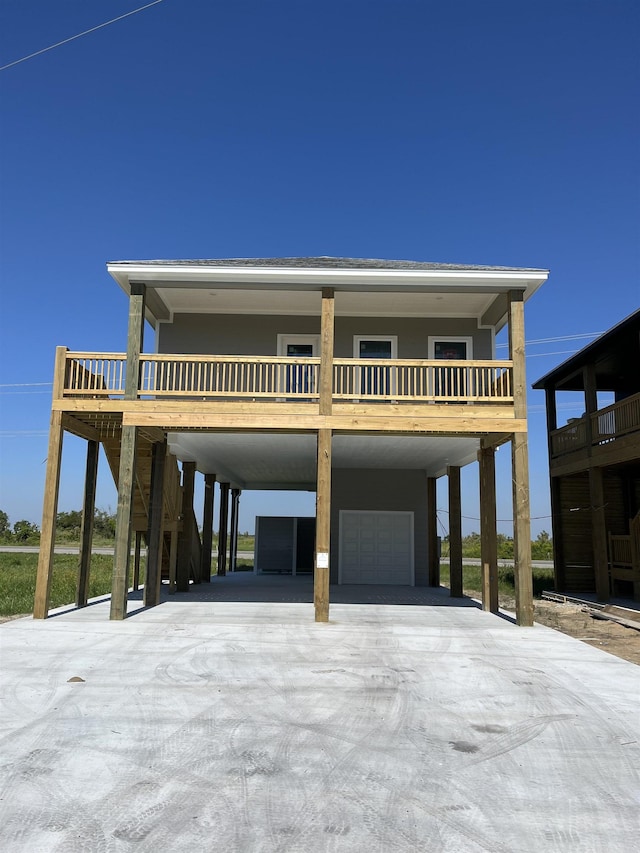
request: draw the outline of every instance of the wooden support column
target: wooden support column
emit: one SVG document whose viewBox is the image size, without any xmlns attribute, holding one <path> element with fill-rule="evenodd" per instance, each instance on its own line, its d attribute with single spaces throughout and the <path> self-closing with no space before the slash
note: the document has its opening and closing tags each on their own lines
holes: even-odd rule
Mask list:
<svg viewBox="0 0 640 853">
<path fill-rule="evenodd" d="M 321 326 L 321 358 L 319 382 L 319 415 L 330 415 L 332 411 L 333 376 L 334 338 L 334 325 L 335 303 L 334 292 L 333 288 L 323 288 L 322 293 Z"/>
<path fill-rule="evenodd" d="M 560 487 L 560 479 L 550 474 L 550 499 L 552 520 L 551 525 L 553 551 L 555 591 L 564 591 L 566 587 L 566 571 L 565 567 L 563 519 L 561 510 Z M 545 387 L 548 452 L 549 463 L 552 459 L 552 434 L 557 428 L 557 411 L 555 386 Z"/>
<path fill-rule="evenodd" d="M 211 576 L 212 550 L 213 530 L 214 502 L 214 494 L 216 474 L 204 474 L 203 531 L 200 576 L 201 582 L 209 583 Z"/>
<path fill-rule="evenodd" d="M 230 483 L 220 483 L 220 504 L 219 523 L 218 546 L 218 565 L 217 574 L 220 576 L 226 576 L 227 560 L 228 529 L 229 494 L 230 488 Z"/>
<path fill-rule="evenodd" d="M 495 447 L 486 447 L 482 441 L 479 453 L 479 472 L 481 531 L 482 596 L 482 608 L 486 611 L 497 613 L 499 609 L 498 594 L 497 539 L 495 460 Z"/>
<path fill-rule="evenodd" d="M 437 482 L 436 478 L 431 477 L 427 477 L 427 510 L 428 564 L 429 586 L 434 587 L 440 587 L 440 559 L 438 546 L 437 523 L 437 493 L 436 486 Z"/>
<path fill-rule="evenodd" d="M 152 450 L 149 520 L 147 539 L 148 550 L 147 555 L 147 567 L 143 598 L 145 607 L 156 606 L 159 602 L 161 579 L 163 544 L 164 492 L 165 467 L 167 452 L 167 446 L 166 441 L 154 443 Z"/>
<path fill-rule="evenodd" d="M 181 526 L 178 536 L 178 552 L 176 586 L 177 592 L 187 592 L 189 587 L 190 567 L 192 552 L 193 530 L 192 528 L 194 515 L 193 506 L 196 462 L 186 461 L 182 463 L 182 491 Z"/>
<path fill-rule="evenodd" d="M 87 452 L 84 495 L 80 539 L 80 548 L 78 572 L 78 579 L 76 593 L 76 607 L 82 607 L 86 606 L 88 599 L 89 578 L 91 559 L 93 530 L 95 511 L 95 503 L 99 450 L 99 441 L 89 440 L 87 444 Z"/>
<path fill-rule="evenodd" d="M 143 535 L 142 531 L 135 531 L 134 560 L 134 565 L 132 587 L 133 591 L 138 591 L 140 586 L 140 578 L 141 556 L 142 543 Z"/>
<path fill-rule="evenodd" d="M 114 546 L 114 557 L 110 614 L 111 620 L 121 620 L 126 617 L 131 539 L 131 525 L 132 519 L 137 441 L 137 428 L 133 426 L 122 426 L 118 483 L 118 498 L 116 518 L 116 536 Z"/>
<path fill-rule="evenodd" d="M 110 616 L 111 620 L 121 620 L 126 617 L 132 519 L 138 433 L 135 426 L 123 425 L 121 435 L 120 459 L 118 483 L 118 499 L 116 519 L 116 535 L 114 547 L 114 559 Z M 131 283 L 130 288 L 128 334 L 124 400 L 136 400 L 138 395 L 140 354 L 143 347 L 145 304 L 146 288 L 144 284 Z"/>
<path fill-rule="evenodd" d="M 34 618 L 43 619 L 48 617 L 50 586 L 53 567 L 56 521 L 63 439 L 62 412 L 53 411 L 51 415 L 43 505 L 40 544 L 33 614 Z"/>
<path fill-rule="evenodd" d="M 530 512 L 527 433 L 514 433 L 511 440 L 512 456 L 512 493 L 514 528 L 514 574 L 516 605 L 516 620 L 520 626 L 533 626 L 533 601 L 531 551 Z M 513 363 L 513 381 L 514 417 L 520 419 L 527 419 L 526 391 L 525 344 L 524 315 L 524 299 L 522 291 L 510 291 L 508 301 L 509 356 Z"/>
<path fill-rule="evenodd" d="M 448 482 L 449 514 L 450 588 L 450 597 L 463 597 L 462 532 L 461 487 L 460 466 L 447 466 Z"/>
<path fill-rule="evenodd" d="M 591 467 L 589 471 L 589 482 L 591 509 L 592 543 L 596 592 L 598 600 L 602 602 L 610 601 L 610 587 L 608 563 L 607 538 L 603 476 L 602 468 Z"/>
<path fill-rule="evenodd" d="M 230 533 L 230 552 L 229 563 L 231 572 L 235 572 L 237 564 L 238 521 L 239 501 L 240 490 L 236 488 L 231 488 L 231 510 Z"/>
<path fill-rule="evenodd" d="M 319 429 L 317 440 L 317 477 L 316 500 L 316 535 L 314 565 L 314 605 L 316 622 L 329 622 L 329 616 L 330 554 L 331 512 L 331 477 L 332 455 L 332 433 L 330 429 Z"/>
</svg>

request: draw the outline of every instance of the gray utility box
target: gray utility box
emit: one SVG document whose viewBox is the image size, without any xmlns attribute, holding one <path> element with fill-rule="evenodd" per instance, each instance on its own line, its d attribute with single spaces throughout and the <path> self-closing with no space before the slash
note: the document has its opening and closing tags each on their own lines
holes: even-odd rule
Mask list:
<svg viewBox="0 0 640 853">
<path fill-rule="evenodd" d="M 254 573 L 303 574 L 311 574 L 313 570 L 316 522 L 315 517 L 257 516 L 255 525 Z"/>
</svg>

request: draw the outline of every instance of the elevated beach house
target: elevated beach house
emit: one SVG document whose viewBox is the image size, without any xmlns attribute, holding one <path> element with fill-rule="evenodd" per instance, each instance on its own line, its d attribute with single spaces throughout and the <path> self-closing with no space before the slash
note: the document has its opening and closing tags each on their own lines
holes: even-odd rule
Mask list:
<svg viewBox="0 0 640 853">
<path fill-rule="evenodd" d="M 640 313 L 639 309 L 538 380 L 533 388 L 545 390 L 546 398 L 556 590 L 564 592 L 596 592 L 599 600 L 607 601 L 612 591 L 640 599 Z M 579 393 L 583 399 L 584 413 L 565 424 L 559 423 L 557 411 L 568 392 Z"/>
<path fill-rule="evenodd" d="M 157 603 L 163 572 L 179 591 L 210 578 L 214 482 L 220 483 L 220 532 L 219 571 L 224 573 L 230 512 L 232 556 L 237 528 L 237 502 L 241 489 L 315 490 L 314 600 L 316 621 L 328 620 L 330 583 L 361 584 L 440 585 L 436 511 L 436 478 L 448 476 L 452 596 L 462 595 L 460 467 L 479 460 L 484 608 L 497 611 L 496 503 L 495 448 L 508 441 L 511 445 L 518 623 L 532 624 L 525 362 L 524 303 L 549 276 L 546 270 L 320 257 L 298 258 L 127 261 L 108 263 L 107 270 L 129 298 L 127 353 L 57 351 L 38 578 L 34 616 L 47 616 L 63 433 L 68 431 L 87 440 L 83 541 L 78 580 L 78 606 L 85 604 L 98 447 L 103 446 L 118 488 L 117 525 L 110 617 L 121 620 L 126 614 L 131 544 L 137 565 L 141 541 L 149 548 L 143 599 L 148 606 Z M 194 477 L 204 475 L 203 532 L 200 536 L 193 511 Z M 506 323 L 509 340 L 508 359 L 495 359 L 495 335 Z M 145 319 L 155 332 L 154 346 L 143 349 Z"/>
</svg>

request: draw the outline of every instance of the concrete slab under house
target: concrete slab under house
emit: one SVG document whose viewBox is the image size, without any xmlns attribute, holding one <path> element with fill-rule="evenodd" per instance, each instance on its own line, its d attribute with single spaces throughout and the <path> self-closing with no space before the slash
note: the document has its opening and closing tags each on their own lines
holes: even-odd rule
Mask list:
<svg viewBox="0 0 640 853">
<path fill-rule="evenodd" d="M 123 353 L 71 352 L 61 345 L 57 352 L 34 617 L 47 617 L 63 435 L 68 431 L 87 441 L 87 469 L 77 606 L 86 605 L 98 450 L 103 446 L 118 489 L 117 522 L 110 618 L 119 621 L 127 615 L 132 541 L 136 566 L 143 543 L 148 549 L 143 603 L 157 605 L 163 572 L 177 593 L 210 580 L 214 515 L 219 514 L 218 573 L 223 574 L 236 562 L 239 496 L 245 490 L 305 490 L 317 493 L 312 565 L 315 621 L 328 622 L 331 583 L 440 586 L 435 496 L 437 478 L 449 478 L 451 596 L 462 597 L 461 467 L 479 462 L 484 609 L 497 613 L 496 480 L 494 456 L 497 446 L 511 444 L 517 622 L 525 627 L 533 623 L 527 435 L 524 303 L 549 276 L 546 270 L 382 260 L 319 257 L 303 258 L 122 261 L 107 263 L 107 270 L 129 299 L 127 351 Z M 203 531 L 198 530 L 193 500 L 195 477 L 204 477 Z M 495 359 L 495 335 L 508 326 L 508 359 Z M 143 348 L 145 320 L 154 331 L 154 347 Z M 214 483 L 219 482 L 219 506 L 214 506 Z"/>
</svg>

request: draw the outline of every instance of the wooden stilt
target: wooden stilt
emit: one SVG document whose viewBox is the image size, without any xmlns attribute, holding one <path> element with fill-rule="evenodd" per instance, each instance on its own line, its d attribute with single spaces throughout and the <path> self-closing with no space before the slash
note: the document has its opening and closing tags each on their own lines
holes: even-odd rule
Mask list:
<svg viewBox="0 0 640 853">
<path fill-rule="evenodd" d="M 239 501 L 240 490 L 236 488 L 231 488 L 231 509 L 230 532 L 230 550 L 229 563 L 231 572 L 235 572 L 237 564 L 238 519 Z"/>
<path fill-rule="evenodd" d="M 527 432 L 519 432 L 512 435 L 511 445 L 512 453 L 512 498 L 514 526 L 514 574 L 516 605 L 516 620 L 520 626 L 533 626 L 533 606 L 529 485 Z M 509 352 L 513 365 L 513 386 L 514 414 L 516 418 L 525 419 L 527 415 L 525 353 L 524 308 L 524 294 L 520 291 L 510 291 L 508 295 L 508 324 Z"/>
<path fill-rule="evenodd" d="M 160 591 L 163 541 L 164 492 L 164 481 L 167 447 L 166 442 L 155 442 L 152 451 L 152 460 L 150 494 L 149 526 L 147 538 L 148 550 L 146 579 L 143 596 L 144 606 L 149 607 L 158 605 Z"/>
<path fill-rule="evenodd" d="M 212 550 L 213 528 L 214 504 L 214 490 L 216 478 L 216 474 L 204 474 L 204 481 L 203 531 L 201 558 L 201 568 L 200 573 L 201 581 L 209 584 L 211 577 Z"/>
<path fill-rule="evenodd" d="M 76 606 L 81 607 L 86 606 L 88 599 L 89 579 L 91 559 L 93 530 L 95 511 L 95 503 L 99 450 L 99 441 L 89 440 L 87 444 L 87 452 L 84 496 L 80 538 L 80 547 L 77 588 L 76 593 Z"/>
<path fill-rule="evenodd" d="M 178 592 L 187 592 L 189 587 L 190 567 L 192 552 L 193 532 L 192 528 L 194 515 L 193 510 L 194 485 L 196 462 L 186 461 L 182 463 L 183 475 L 182 510 L 182 525 L 178 537 L 178 554 L 176 587 Z"/>
<path fill-rule="evenodd" d="M 142 541 L 143 535 L 142 531 L 136 531 L 135 534 L 134 559 L 134 565 L 132 587 L 133 591 L 138 591 L 140 586 L 141 551 L 142 547 Z"/>
<path fill-rule="evenodd" d="M 596 592 L 598 600 L 602 602 L 610 601 L 610 585 L 608 560 L 603 473 L 602 468 L 592 467 L 589 470 L 589 482 L 591 509 L 592 542 L 594 561 L 594 568 Z"/>
<path fill-rule="evenodd" d="M 498 592 L 497 543 L 495 460 L 495 448 L 482 445 L 479 454 L 479 469 L 481 533 L 482 593 L 482 606 L 483 610 L 497 613 L 499 609 Z"/>
<path fill-rule="evenodd" d="M 174 528 L 170 534 L 169 576 L 169 592 L 173 594 L 176 592 L 176 580 L 178 556 L 178 532 Z"/>
<path fill-rule="evenodd" d="M 440 560 L 438 543 L 437 524 L 437 482 L 436 478 L 427 477 L 427 537 L 429 586 L 434 587 L 440 587 Z"/>
<path fill-rule="evenodd" d="M 137 428 L 133 426 L 122 426 L 119 473 L 118 482 L 118 499 L 116 519 L 116 535 L 114 547 L 114 559 L 110 619 L 122 621 L 126 616 L 131 539 L 131 527 L 135 478 L 135 467 L 137 443 Z"/>
<path fill-rule="evenodd" d="M 462 533 L 461 492 L 460 466 L 447 466 L 449 503 L 449 541 L 450 563 L 450 596 L 455 597 L 463 597 Z"/>
<path fill-rule="evenodd" d="M 230 483 L 220 483 L 220 506 L 219 523 L 218 546 L 218 565 L 217 574 L 220 576 L 225 576 L 227 567 L 228 523 L 229 499 Z"/>
<path fill-rule="evenodd" d="M 48 616 L 51 577 L 53 569 L 56 521 L 60 474 L 63 439 L 62 412 L 53 411 L 51 415 L 44 494 L 40 544 L 33 614 L 34 618 L 43 619 Z"/>
<path fill-rule="evenodd" d="M 314 605 L 316 622 L 329 622 L 330 553 L 331 481 L 332 447 L 332 434 L 330 429 L 322 429 L 318 431 L 317 446 L 317 480 L 316 503 L 316 536 L 314 570 Z"/>
</svg>

